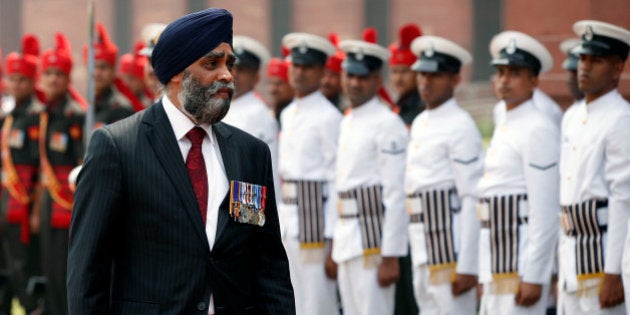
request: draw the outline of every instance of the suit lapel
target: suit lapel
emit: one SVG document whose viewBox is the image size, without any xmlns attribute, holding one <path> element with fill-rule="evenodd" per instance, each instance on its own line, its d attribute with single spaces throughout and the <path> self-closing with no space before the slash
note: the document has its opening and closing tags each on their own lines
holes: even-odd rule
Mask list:
<svg viewBox="0 0 630 315">
<path fill-rule="evenodd" d="M 172 182 L 174 188 L 180 196 L 184 204 L 184 210 L 191 222 L 194 229 L 205 245 L 209 249 L 207 238 L 194 192 L 174 133 L 167 116 L 160 101 L 149 109 L 144 117 L 143 121 L 147 127 L 146 134 L 148 140 L 155 153 L 155 155 Z"/>
<path fill-rule="evenodd" d="M 213 128 L 219 147 L 223 163 L 225 167 L 228 184 L 237 178 L 237 169 L 235 163 L 237 158 L 232 144 L 229 140 L 231 133 L 225 126 L 223 123 L 218 123 L 213 126 Z M 219 237 L 227 225 L 230 219 L 229 214 L 226 210 L 219 209 L 215 244 L 219 241 Z M 221 205 L 229 205 L 229 194 L 229 189 Z"/>
</svg>

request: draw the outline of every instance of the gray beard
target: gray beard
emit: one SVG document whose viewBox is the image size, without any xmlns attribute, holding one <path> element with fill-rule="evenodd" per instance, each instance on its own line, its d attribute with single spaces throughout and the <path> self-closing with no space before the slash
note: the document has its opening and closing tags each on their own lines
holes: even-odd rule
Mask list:
<svg viewBox="0 0 630 315">
<path fill-rule="evenodd" d="M 182 82 L 182 87 L 178 95 L 178 101 L 182 104 L 183 109 L 188 115 L 194 119 L 196 124 L 204 124 L 202 123 L 213 124 L 219 122 L 227 113 L 229 109 L 233 91 L 235 87 L 233 82 L 228 83 L 217 81 L 208 87 L 202 86 L 195 77 L 192 76 L 189 71 L 184 71 Z M 217 91 L 226 88 L 233 90 L 228 99 L 215 98 Z"/>
</svg>

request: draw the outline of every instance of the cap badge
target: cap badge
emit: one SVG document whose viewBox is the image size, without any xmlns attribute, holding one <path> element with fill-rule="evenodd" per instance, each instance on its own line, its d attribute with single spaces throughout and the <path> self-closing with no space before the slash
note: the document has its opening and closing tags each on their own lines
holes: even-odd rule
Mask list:
<svg viewBox="0 0 630 315">
<path fill-rule="evenodd" d="M 299 52 L 302 54 L 306 54 L 308 50 L 308 47 L 306 42 L 304 41 L 302 41 L 299 46 Z"/>
<path fill-rule="evenodd" d="M 241 47 L 237 47 L 234 49 L 236 54 L 240 55 L 244 53 L 244 49 Z"/>
<path fill-rule="evenodd" d="M 425 48 L 424 55 L 429 58 L 433 56 L 435 52 L 433 42 L 430 42 L 429 48 L 428 46 L 426 50 Z"/>
<path fill-rule="evenodd" d="M 592 40 L 594 35 L 593 31 L 592 26 L 588 25 L 583 35 L 583 39 L 587 41 L 591 41 Z"/>
<path fill-rule="evenodd" d="M 57 58 L 55 55 L 50 55 L 48 59 L 49 59 L 49 62 L 56 62 Z"/>
<path fill-rule="evenodd" d="M 512 54 L 515 53 L 517 48 L 516 43 L 516 39 L 512 38 L 509 43 L 507 47 L 506 46 L 506 51 L 508 54 Z"/>
<path fill-rule="evenodd" d="M 365 55 L 364 56 L 364 52 L 362 48 L 359 48 L 355 53 L 355 58 L 360 61 L 364 59 Z"/>
</svg>

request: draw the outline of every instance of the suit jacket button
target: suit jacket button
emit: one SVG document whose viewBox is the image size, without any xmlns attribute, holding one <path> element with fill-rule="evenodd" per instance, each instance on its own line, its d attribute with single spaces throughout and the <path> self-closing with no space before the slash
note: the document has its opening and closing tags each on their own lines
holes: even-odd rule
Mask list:
<svg viewBox="0 0 630 315">
<path fill-rule="evenodd" d="M 197 306 L 197 309 L 200 311 L 202 311 L 206 310 L 206 303 L 204 302 L 199 302 Z"/>
</svg>

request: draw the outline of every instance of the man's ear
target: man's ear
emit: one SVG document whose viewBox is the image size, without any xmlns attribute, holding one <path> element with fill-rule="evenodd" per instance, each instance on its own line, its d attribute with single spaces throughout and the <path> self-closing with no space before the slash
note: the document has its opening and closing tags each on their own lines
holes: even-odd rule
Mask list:
<svg viewBox="0 0 630 315">
<path fill-rule="evenodd" d="M 169 82 L 173 82 L 179 84 L 182 82 L 183 74 L 183 72 L 180 72 L 171 78 Z"/>
</svg>

